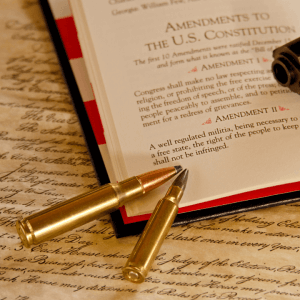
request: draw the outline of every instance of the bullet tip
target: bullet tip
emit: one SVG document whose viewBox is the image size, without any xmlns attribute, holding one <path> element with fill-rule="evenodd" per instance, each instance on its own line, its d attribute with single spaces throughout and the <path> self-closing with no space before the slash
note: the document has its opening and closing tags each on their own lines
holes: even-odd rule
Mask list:
<svg viewBox="0 0 300 300">
<path fill-rule="evenodd" d="M 171 178 L 172 177 L 176 175 L 182 171 L 182 167 L 179 165 L 175 166 L 172 166 L 152 171 L 136 176 L 139 180 L 142 185 L 145 192 L 147 192 L 161 185 Z"/>
<path fill-rule="evenodd" d="M 182 167 L 181 165 L 177 165 L 179 166 L 174 166 L 175 170 L 176 170 L 177 174 L 181 172 L 183 168 Z"/>
<path fill-rule="evenodd" d="M 178 175 L 178 176 L 173 183 L 173 186 L 177 186 L 181 188 L 184 192 L 185 189 L 188 177 L 188 175 L 189 171 L 186 169 L 182 171 L 180 175 Z"/>
</svg>

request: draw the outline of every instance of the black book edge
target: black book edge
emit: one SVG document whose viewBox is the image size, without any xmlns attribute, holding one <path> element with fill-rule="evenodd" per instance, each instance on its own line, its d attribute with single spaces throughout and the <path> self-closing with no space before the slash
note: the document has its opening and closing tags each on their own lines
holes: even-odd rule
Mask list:
<svg viewBox="0 0 300 300">
<path fill-rule="evenodd" d="M 40 4 L 50 32 L 60 63 L 74 106 L 76 112 L 79 118 L 84 135 L 85 141 L 89 151 L 99 184 L 105 184 L 110 182 L 99 148 L 97 143 L 87 114 L 71 67 L 67 56 L 51 10 L 48 1 L 40 0 Z M 179 214 L 177 216 L 174 222 L 173 226 L 178 226 L 194 222 L 221 217 L 223 216 L 243 213 L 248 211 L 261 209 L 300 201 L 300 191 L 269 196 L 225 205 Z M 112 222 L 116 237 L 119 238 L 127 236 L 140 234 L 148 221 L 142 221 L 128 224 L 124 224 L 123 219 L 119 210 L 111 213 Z"/>
<path fill-rule="evenodd" d="M 300 191 L 286 193 L 274 195 L 262 198 L 258 198 L 224 205 L 203 209 L 185 213 L 178 214 L 173 224 L 174 227 L 194 222 L 207 220 L 208 219 L 213 219 L 225 216 L 244 213 L 250 211 L 288 204 L 295 202 L 300 201 Z M 110 215 L 113 215 L 114 223 L 114 229 L 118 238 L 127 236 L 140 234 L 148 221 L 142 221 L 128 224 L 124 224 L 120 211 L 115 211 Z"/>
</svg>

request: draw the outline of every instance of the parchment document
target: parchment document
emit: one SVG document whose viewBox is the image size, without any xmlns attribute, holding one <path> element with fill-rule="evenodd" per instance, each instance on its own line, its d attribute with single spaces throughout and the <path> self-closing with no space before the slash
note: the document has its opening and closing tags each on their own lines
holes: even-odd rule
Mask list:
<svg viewBox="0 0 300 300">
<path fill-rule="evenodd" d="M 243 300 L 266 299 L 300 299 L 300 243 L 299 204 L 294 204 L 215 219 L 172 228 L 160 251 L 145 283 L 138 285 L 125 281 L 120 272 L 139 237 L 116 239 L 108 216 L 102 218 L 29 249 L 22 247 L 15 228 L 15 221 L 71 197 L 90 190 L 98 185 L 96 181 L 77 118 L 73 110 L 68 92 L 63 80 L 57 60 L 37 2 L 33 0 L 1 0 L 0 5 L 0 37 L 1 41 L 0 70 L 0 279 L 0 300 L 72 299 L 226 299 Z"/>
</svg>

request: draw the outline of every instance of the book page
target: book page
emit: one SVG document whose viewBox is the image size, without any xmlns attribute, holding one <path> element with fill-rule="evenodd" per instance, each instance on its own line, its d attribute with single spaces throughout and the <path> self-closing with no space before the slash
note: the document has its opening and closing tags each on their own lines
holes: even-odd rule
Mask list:
<svg viewBox="0 0 300 300">
<path fill-rule="evenodd" d="M 58 81 L 61 77 L 56 58 L 37 1 L 13 0 L 4 0 L 0 3 L 1 13 L 1 62 L 0 66 L 1 80 L 1 94 L 0 129 L 1 133 L 0 186 L 0 300 L 11 300 L 85 299 L 94 300 L 138 299 L 149 300 L 182 299 L 287 300 L 299 298 L 299 220 L 299 204 L 293 204 L 186 225 L 171 229 L 144 284 L 138 285 L 125 281 L 120 272 L 139 237 L 116 239 L 108 215 L 29 249 L 22 247 L 15 228 L 15 219 L 27 216 L 51 205 L 90 190 L 96 183 L 80 130 L 63 81 Z M 35 83 L 39 88 L 45 92 L 28 91 Z M 37 52 L 32 49 L 49 50 Z M 75 134 L 62 135 L 68 131 Z M 55 128 L 56 133 L 48 133 Z M 47 85 L 38 85 L 47 81 Z M 36 63 L 32 62 L 34 56 Z"/>
<path fill-rule="evenodd" d="M 272 50 L 300 35 L 300 25 L 298 13 L 299 1 L 264 1 L 222 1 L 184 1 L 107 1 L 103 2 L 91 1 L 72 2 L 76 24 L 96 96 L 105 130 L 106 140 L 118 180 L 147 169 L 179 164 L 190 170 L 189 190 L 187 197 L 180 203 L 182 207 L 244 192 L 299 181 L 299 113 L 300 105 L 299 96 L 277 84 L 271 72 Z M 133 204 L 125 205 L 128 216 L 150 212 L 156 202 L 148 198 L 147 204 L 142 206 Z"/>
</svg>

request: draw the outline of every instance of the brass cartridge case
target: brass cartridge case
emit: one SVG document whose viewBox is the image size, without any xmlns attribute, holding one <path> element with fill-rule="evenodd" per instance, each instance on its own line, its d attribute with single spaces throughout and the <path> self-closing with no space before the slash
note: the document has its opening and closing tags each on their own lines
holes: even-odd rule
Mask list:
<svg viewBox="0 0 300 300">
<path fill-rule="evenodd" d="M 109 184 L 92 191 L 71 199 L 25 218 L 23 220 L 17 221 L 16 225 L 18 233 L 25 247 L 30 247 L 30 245 L 37 244 L 50 239 L 56 236 L 80 226 L 115 210 L 125 202 L 144 194 L 143 188 L 137 178 L 133 177 L 119 184 Z"/>
<path fill-rule="evenodd" d="M 116 210 L 126 202 L 134 199 L 156 188 L 168 180 L 182 170 L 181 166 L 175 166 L 156 170 L 132 177 L 116 184 L 107 184 L 92 191 L 75 197 L 32 215 L 16 222 L 16 228 L 21 240 L 25 247 L 29 247 L 34 244 L 38 244 L 89 222 Z"/>
<path fill-rule="evenodd" d="M 165 197 L 159 201 L 148 222 L 142 234 L 123 269 L 123 275 L 128 280 L 135 283 L 142 283 L 145 279 L 156 257 L 161 246 L 171 227 L 178 212 L 178 204 L 182 197 L 187 177 L 187 172 L 183 171 L 178 177 L 182 176 L 185 179 L 184 186 L 180 186 L 174 185 L 177 179 L 169 189 Z"/>
</svg>

